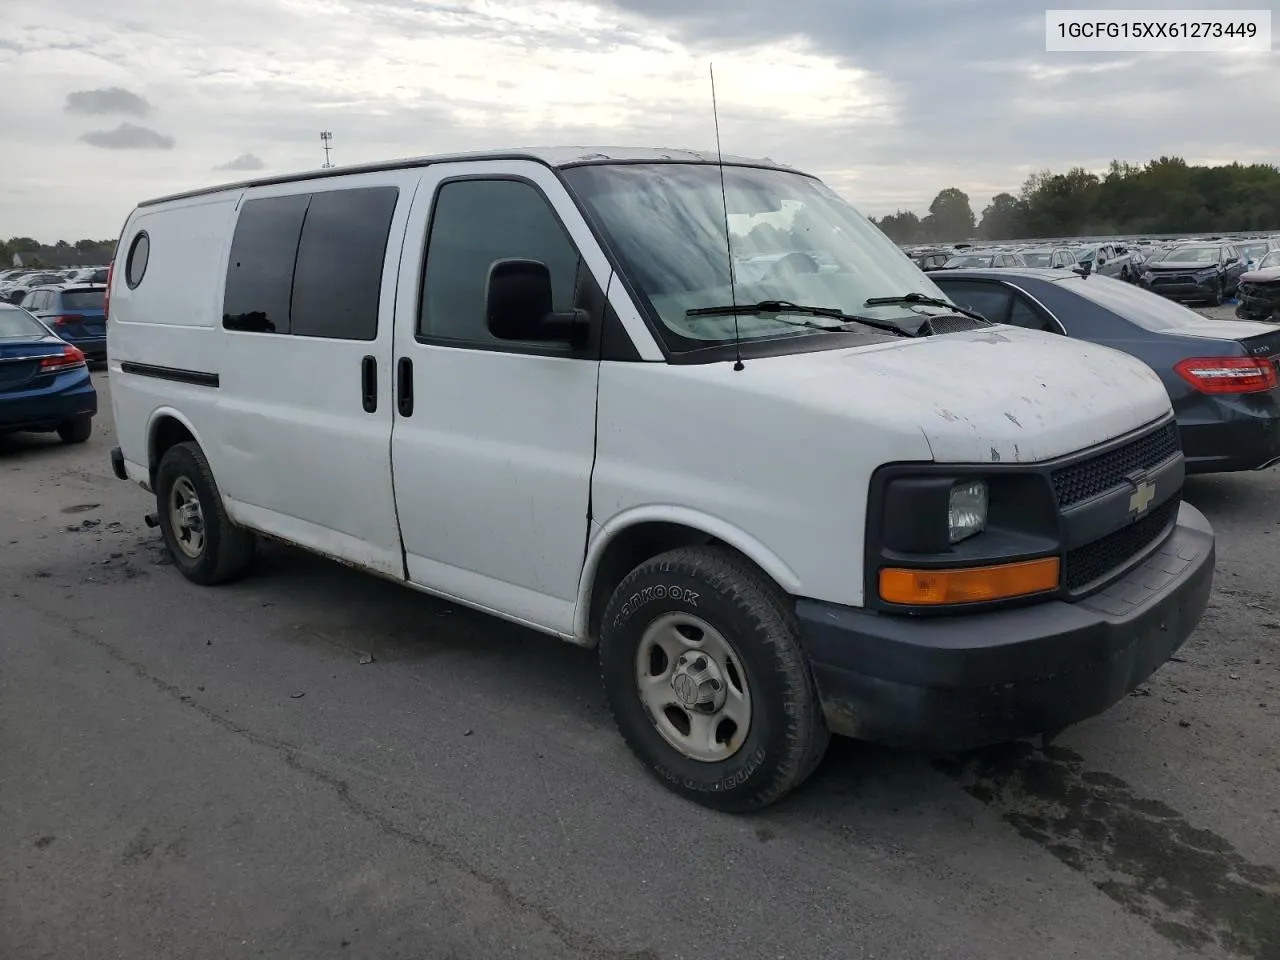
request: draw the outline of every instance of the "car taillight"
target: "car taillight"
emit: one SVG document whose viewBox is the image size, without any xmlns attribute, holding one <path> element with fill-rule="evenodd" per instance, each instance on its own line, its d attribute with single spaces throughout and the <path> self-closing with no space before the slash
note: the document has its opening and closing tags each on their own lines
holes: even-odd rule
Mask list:
<svg viewBox="0 0 1280 960">
<path fill-rule="evenodd" d="M 79 348 L 68 344 L 63 349 L 61 354 L 42 358 L 40 364 L 40 372 L 55 372 L 74 368 L 86 364 L 85 355 Z"/>
<path fill-rule="evenodd" d="M 1174 370 L 1197 390 L 1206 394 L 1237 394 L 1263 392 L 1276 388 L 1279 379 L 1275 363 L 1268 358 L 1238 357 L 1186 358 L 1175 365 Z"/>
<path fill-rule="evenodd" d="M 109 264 L 107 274 L 106 285 L 103 308 L 104 314 L 104 322 L 108 319 L 109 315 L 110 294 L 114 268 L 114 258 Z"/>
<path fill-rule="evenodd" d="M 52 322 L 54 326 L 63 326 L 71 322 L 80 321 L 85 318 L 81 315 L 64 315 L 53 318 Z"/>
</svg>

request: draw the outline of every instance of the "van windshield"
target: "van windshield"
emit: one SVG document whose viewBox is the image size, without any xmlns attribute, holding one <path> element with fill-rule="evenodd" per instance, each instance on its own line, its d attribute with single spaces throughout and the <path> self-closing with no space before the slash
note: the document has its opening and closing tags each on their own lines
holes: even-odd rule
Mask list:
<svg viewBox="0 0 1280 960">
<path fill-rule="evenodd" d="M 735 331 L 733 316 L 686 316 L 689 309 L 782 300 L 884 319 L 915 316 L 906 306 L 865 307 L 868 298 L 901 296 L 912 292 L 944 300 L 949 299 L 895 244 L 821 182 L 796 172 L 725 165 L 723 200 L 719 167 L 711 164 L 593 164 L 565 169 L 562 174 L 590 219 L 594 221 L 629 279 L 661 320 L 670 350 L 681 351 L 733 342 Z M 794 326 L 794 318 L 740 315 L 737 324 L 740 339 L 827 336 L 831 334 Z M 734 288 L 730 286 L 729 248 L 733 253 Z M 728 205 L 728 244 L 724 232 Z"/>
</svg>

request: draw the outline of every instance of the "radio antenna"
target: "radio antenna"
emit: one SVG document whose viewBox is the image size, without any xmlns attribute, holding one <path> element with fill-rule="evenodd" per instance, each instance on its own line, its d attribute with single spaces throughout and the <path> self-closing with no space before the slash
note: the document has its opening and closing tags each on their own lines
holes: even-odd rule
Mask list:
<svg viewBox="0 0 1280 960">
<path fill-rule="evenodd" d="M 736 275 L 729 224 L 723 157 L 722 154 L 713 63 L 709 63 L 709 69 L 718 166 L 722 200 L 731 301 L 733 312 L 735 355 L 734 371 L 740 371 L 744 369 L 741 353 L 738 307 L 736 296 Z"/>
</svg>

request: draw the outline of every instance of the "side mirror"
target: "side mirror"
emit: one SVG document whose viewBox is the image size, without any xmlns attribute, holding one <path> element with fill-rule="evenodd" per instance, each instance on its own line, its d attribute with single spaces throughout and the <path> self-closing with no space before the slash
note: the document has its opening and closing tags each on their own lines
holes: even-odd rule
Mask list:
<svg viewBox="0 0 1280 960">
<path fill-rule="evenodd" d="M 488 330 L 496 337 L 505 340 L 581 343 L 589 332 L 589 321 L 584 311 L 576 310 L 566 314 L 554 314 L 551 277 L 548 267 L 543 262 L 521 259 L 507 259 L 493 262 L 489 270 L 485 307 Z"/>
<path fill-rule="evenodd" d="M 1099 256 L 1097 259 L 1097 266 L 1100 267 L 1105 265 L 1107 261 L 1106 258 Z"/>
<path fill-rule="evenodd" d="M 1225 261 L 1226 265 L 1230 265 L 1239 262 L 1239 257 L 1232 257 Z"/>
</svg>

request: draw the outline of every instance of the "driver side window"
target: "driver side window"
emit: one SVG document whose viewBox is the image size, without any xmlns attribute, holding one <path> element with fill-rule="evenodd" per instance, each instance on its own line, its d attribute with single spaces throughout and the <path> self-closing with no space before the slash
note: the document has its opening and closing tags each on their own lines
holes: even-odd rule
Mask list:
<svg viewBox="0 0 1280 960">
<path fill-rule="evenodd" d="M 445 182 L 438 191 L 432 216 L 424 274 L 418 337 L 449 342 L 453 346 L 479 346 L 510 351 L 514 342 L 496 339 L 488 329 L 485 311 L 489 270 L 497 260 L 520 259 L 540 261 L 550 269 L 554 312 L 573 310 L 580 266 L 578 251 L 543 194 L 530 183 L 509 179 L 472 179 Z M 569 348 L 548 344 L 536 344 L 539 352 L 565 352 Z"/>
</svg>

